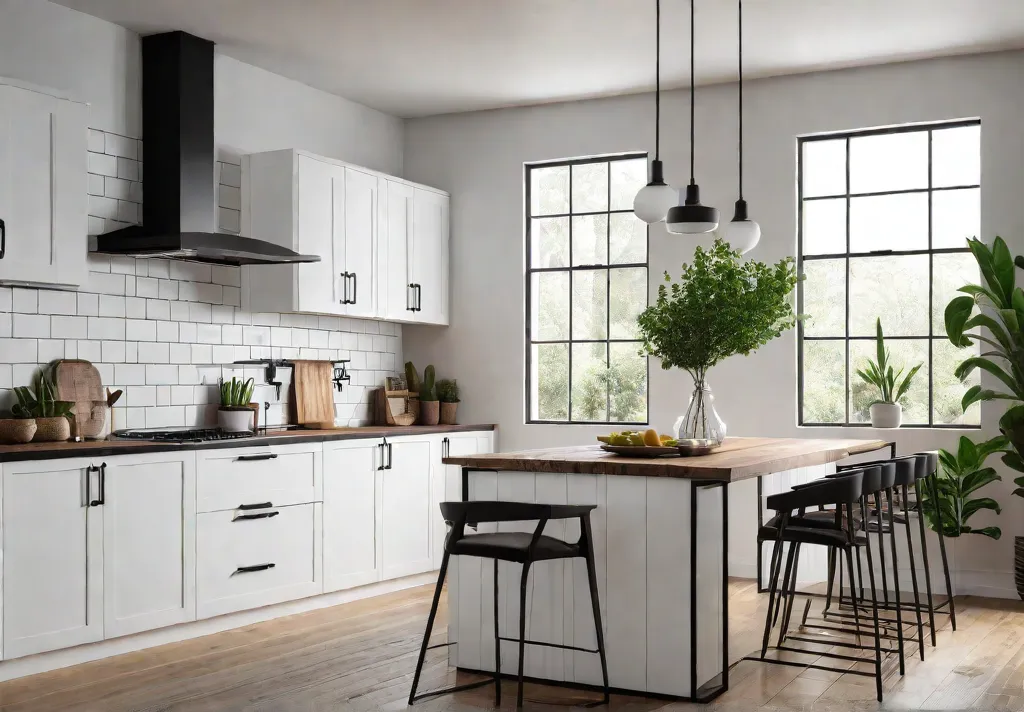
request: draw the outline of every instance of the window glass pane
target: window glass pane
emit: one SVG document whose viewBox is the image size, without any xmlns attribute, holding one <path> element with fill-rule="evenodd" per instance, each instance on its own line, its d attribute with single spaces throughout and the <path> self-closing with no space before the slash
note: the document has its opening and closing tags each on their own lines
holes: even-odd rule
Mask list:
<svg viewBox="0 0 1024 712">
<path fill-rule="evenodd" d="M 588 270 L 574 272 L 572 276 L 572 338 L 578 340 L 601 339 L 607 338 L 607 270 Z"/>
<path fill-rule="evenodd" d="M 877 250 L 922 250 L 928 248 L 928 193 L 918 193 L 852 198 L 850 206 L 850 252 L 867 252 Z"/>
<path fill-rule="evenodd" d="M 933 248 L 965 248 L 967 238 L 980 235 L 980 189 L 934 191 L 932 195 L 932 204 L 933 208 L 932 221 Z"/>
<path fill-rule="evenodd" d="M 897 374 L 902 368 L 904 375 L 918 363 L 923 365 L 911 382 L 910 388 L 901 401 L 903 408 L 903 424 L 928 424 L 928 339 L 909 340 L 885 339 L 885 346 L 889 353 L 889 363 Z M 856 371 L 865 369 L 868 361 L 876 359 L 876 344 L 874 340 L 856 340 L 850 342 L 851 394 L 850 422 L 870 422 L 870 404 L 880 398 L 879 391 L 859 377 Z M 903 381 L 898 377 L 897 382 Z"/>
<path fill-rule="evenodd" d="M 555 167 L 530 169 L 531 216 L 569 213 L 569 167 L 565 166 Z"/>
<path fill-rule="evenodd" d="M 568 420 L 569 370 L 569 344 L 541 344 L 532 346 L 531 361 L 531 382 L 532 386 L 531 401 L 531 418 L 535 420 Z"/>
<path fill-rule="evenodd" d="M 531 340 L 538 341 L 563 340 L 569 338 L 569 272 L 540 272 L 531 274 Z"/>
<path fill-rule="evenodd" d="M 635 195 L 647 184 L 647 162 L 646 157 L 626 160 L 618 160 L 610 162 L 611 201 L 610 210 L 632 210 Z"/>
<path fill-rule="evenodd" d="M 807 315 L 804 325 L 804 333 L 808 336 L 818 336 L 841 337 L 845 336 L 846 318 L 846 259 L 841 259 L 804 261 L 803 268 L 806 279 L 802 284 L 803 296 L 802 314 Z"/>
<path fill-rule="evenodd" d="M 572 234 L 573 262 L 574 266 L 584 265 L 607 264 L 608 228 L 608 214 L 572 217 Z"/>
<path fill-rule="evenodd" d="M 602 421 L 607 419 L 608 383 L 607 350 L 608 344 L 604 342 L 589 344 L 572 344 L 572 408 L 571 419 L 575 421 Z"/>
<path fill-rule="evenodd" d="M 876 319 L 881 317 L 885 336 L 929 336 L 928 285 L 928 255 L 906 256 L 855 257 L 850 260 L 850 336 L 874 336 L 876 332 Z"/>
<path fill-rule="evenodd" d="M 530 247 L 531 251 L 531 266 L 535 268 L 568 267 L 569 227 L 569 221 L 568 217 L 536 219 L 531 221 Z"/>
<path fill-rule="evenodd" d="M 645 422 L 647 418 L 647 359 L 639 354 L 640 342 L 610 343 L 610 368 L 608 374 L 611 410 L 609 414 L 609 420 L 619 422 Z"/>
<path fill-rule="evenodd" d="M 802 184 L 802 193 L 804 197 L 835 195 L 844 195 L 846 191 L 846 138 L 833 140 L 809 141 L 803 143 Z"/>
<path fill-rule="evenodd" d="M 932 303 L 933 335 L 945 335 L 944 316 L 946 307 L 954 297 L 964 295 L 956 290 L 968 284 L 979 284 L 981 279 L 977 263 L 972 253 L 933 254 L 932 281 Z"/>
<path fill-rule="evenodd" d="M 614 214 L 610 215 L 610 260 L 612 264 L 647 263 L 647 244 L 648 240 L 647 225 L 631 212 L 627 213 Z"/>
<path fill-rule="evenodd" d="M 878 192 L 911 189 L 923 189 L 928 187 L 928 135 L 926 131 L 852 137 L 850 145 L 850 193 Z"/>
<path fill-rule="evenodd" d="M 933 388 L 933 416 L 935 424 L 953 424 L 973 426 L 980 425 L 980 403 L 971 404 L 965 413 L 961 407 L 963 395 L 971 387 L 980 384 L 980 375 L 977 369 L 968 376 L 966 382 L 962 382 L 953 375 L 956 367 L 966 359 L 980 354 L 980 345 L 976 342 L 973 346 L 962 349 L 958 349 L 946 339 L 935 339 L 932 346 L 934 367 Z"/>
<path fill-rule="evenodd" d="M 842 423 L 845 418 L 845 342 L 841 340 L 834 341 L 803 341 L 803 402 L 802 406 L 804 423 Z"/>
<path fill-rule="evenodd" d="M 980 184 L 980 125 L 935 130 L 932 134 L 932 183 L 934 187 L 976 185 Z"/>
<path fill-rule="evenodd" d="M 803 255 L 846 253 L 846 198 L 807 201 L 802 202 L 803 219 Z"/>
<path fill-rule="evenodd" d="M 610 269 L 610 339 L 632 339 L 638 337 L 636 319 L 647 305 L 647 270 L 643 268 Z"/>
<path fill-rule="evenodd" d="M 608 210 L 609 170 L 607 162 L 576 165 L 572 165 L 572 202 L 571 209 L 573 213 Z"/>
</svg>

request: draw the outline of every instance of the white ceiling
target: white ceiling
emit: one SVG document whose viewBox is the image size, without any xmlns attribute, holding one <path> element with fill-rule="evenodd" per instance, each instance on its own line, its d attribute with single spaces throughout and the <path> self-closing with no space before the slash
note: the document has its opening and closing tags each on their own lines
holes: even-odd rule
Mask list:
<svg viewBox="0 0 1024 712">
<path fill-rule="evenodd" d="M 226 55 L 403 118 L 636 92 L 654 89 L 654 0 L 54 0 L 143 33 L 181 29 L 215 41 Z M 1024 0 L 747 0 L 745 7 L 745 64 L 750 76 L 768 76 L 947 55 L 1024 47 Z M 736 76 L 736 0 L 697 0 L 697 83 L 720 83 Z M 684 0 L 662 0 L 663 86 L 675 87 L 688 85 L 688 3 Z"/>
</svg>

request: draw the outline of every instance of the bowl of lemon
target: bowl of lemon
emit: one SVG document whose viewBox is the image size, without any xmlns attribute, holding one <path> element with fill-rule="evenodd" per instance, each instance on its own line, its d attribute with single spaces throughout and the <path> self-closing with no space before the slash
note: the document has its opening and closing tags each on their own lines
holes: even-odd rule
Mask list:
<svg viewBox="0 0 1024 712">
<path fill-rule="evenodd" d="M 679 456 L 678 443 L 674 437 L 668 435 L 660 434 L 655 429 L 649 429 L 645 431 L 628 431 L 614 432 L 604 436 L 597 436 L 603 450 L 622 456 L 653 458 L 671 456 Z"/>
</svg>

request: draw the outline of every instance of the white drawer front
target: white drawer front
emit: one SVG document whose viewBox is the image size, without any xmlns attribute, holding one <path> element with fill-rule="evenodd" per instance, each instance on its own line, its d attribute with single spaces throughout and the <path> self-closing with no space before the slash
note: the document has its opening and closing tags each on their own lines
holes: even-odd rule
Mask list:
<svg viewBox="0 0 1024 712">
<path fill-rule="evenodd" d="M 321 503 L 267 509 L 223 511 L 202 513 L 197 516 L 197 615 L 202 618 L 318 594 L 322 592 L 321 562 Z"/>
<path fill-rule="evenodd" d="M 313 450 L 290 450 L 283 448 L 246 448 L 217 450 L 202 454 L 197 463 L 197 496 L 199 513 L 233 509 L 243 505 L 267 503 L 277 507 L 322 501 L 322 490 L 319 484 L 320 452 Z"/>
</svg>

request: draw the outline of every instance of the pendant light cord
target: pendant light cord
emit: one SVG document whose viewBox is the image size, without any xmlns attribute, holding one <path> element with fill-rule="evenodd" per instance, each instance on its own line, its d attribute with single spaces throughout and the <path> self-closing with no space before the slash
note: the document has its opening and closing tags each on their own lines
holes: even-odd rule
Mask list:
<svg viewBox="0 0 1024 712">
<path fill-rule="evenodd" d="M 656 0 L 656 151 L 655 160 L 660 160 L 660 20 L 661 0 Z"/>
<path fill-rule="evenodd" d="M 695 50 L 694 46 L 695 42 L 695 34 L 694 21 L 695 15 L 694 4 L 694 0 L 690 0 L 690 77 L 691 81 L 690 94 L 690 171 L 691 175 L 690 182 L 691 186 L 695 184 L 694 152 L 695 136 L 695 76 L 694 72 Z"/>
<path fill-rule="evenodd" d="M 739 70 L 738 87 L 739 144 L 739 164 L 738 168 L 739 188 L 739 199 L 743 201 L 743 17 L 742 0 L 738 0 L 738 60 Z"/>
</svg>

